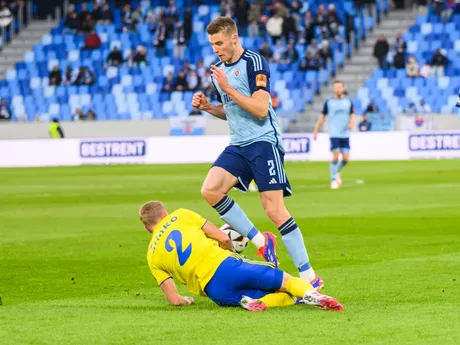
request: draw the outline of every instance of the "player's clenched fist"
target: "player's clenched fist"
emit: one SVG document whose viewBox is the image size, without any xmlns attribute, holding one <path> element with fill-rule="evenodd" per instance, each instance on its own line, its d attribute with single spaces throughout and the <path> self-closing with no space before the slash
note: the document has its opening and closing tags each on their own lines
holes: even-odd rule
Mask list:
<svg viewBox="0 0 460 345">
<path fill-rule="evenodd" d="M 192 106 L 200 110 L 205 110 L 206 106 L 208 105 L 208 101 L 205 95 L 201 92 L 198 92 L 194 94 L 192 100 Z"/>
</svg>

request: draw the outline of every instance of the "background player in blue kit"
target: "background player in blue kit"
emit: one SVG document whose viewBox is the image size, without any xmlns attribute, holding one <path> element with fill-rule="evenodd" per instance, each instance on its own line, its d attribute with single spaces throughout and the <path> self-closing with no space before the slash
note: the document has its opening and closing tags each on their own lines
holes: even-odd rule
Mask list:
<svg viewBox="0 0 460 345">
<path fill-rule="evenodd" d="M 216 160 L 203 184 L 202 195 L 210 205 L 214 207 L 224 221 L 241 234 L 248 237 L 259 250 L 258 254 L 278 266 L 275 236 L 271 233 L 261 233 L 248 218 L 238 204 L 227 195 L 228 191 L 234 187 L 246 192 L 252 179 L 256 181 L 261 197 L 261 201 L 267 215 L 278 228 L 282 236 L 283 241 L 302 278 L 318 289 L 323 286 L 323 282 L 315 273 L 311 266 L 300 229 L 285 207 L 283 197 L 293 194 L 284 169 L 284 151 L 276 114 L 273 109 L 270 94 L 270 74 L 267 61 L 258 53 L 243 49 L 239 41 L 236 24 L 230 17 L 219 17 L 209 24 L 206 30 L 214 52 L 221 61 L 211 67 L 212 81 L 218 92 L 220 105 L 209 104 L 203 93 L 196 93 L 193 98 L 192 105 L 228 122 L 230 130 L 230 144 Z"/>
<path fill-rule="evenodd" d="M 335 81 L 333 87 L 334 97 L 327 100 L 324 104 L 323 111 L 316 124 L 313 135 L 313 139 L 316 140 L 319 131 L 327 116 L 328 120 L 328 131 L 330 139 L 330 148 L 332 152 L 332 160 L 330 164 L 331 190 L 340 188 L 342 181 L 340 174 L 341 169 L 345 167 L 349 160 L 350 142 L 349 144 L 350 130 L 354 127 L 355 118 L 352 100 L 344 96 L 344 84 L 340 81 Z M 342 155 L 342 160 L 339 161 L 340 152 Z"/>
</svg>

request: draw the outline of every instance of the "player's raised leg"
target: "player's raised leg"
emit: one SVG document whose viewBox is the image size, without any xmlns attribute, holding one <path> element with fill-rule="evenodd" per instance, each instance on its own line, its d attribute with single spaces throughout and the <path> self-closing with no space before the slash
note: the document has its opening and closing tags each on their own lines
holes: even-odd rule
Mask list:
<svg viewBox="0 0 460 345">
<path fill-rule="evenodd" d="M 249 219 L 245 213 L 237 203 L 227 195 L 228 191 L 235 186 L 239 184 L 239 179 L 220 166 L 213 166 L 210 170 L 203 184 L 201 193 L 207 202 L 218 212 L 222 219 L 234 229 L 242 235 L 248 237 L 258 249 L 265 246 L 265 237 L 254 225 Z"/>
</svg>

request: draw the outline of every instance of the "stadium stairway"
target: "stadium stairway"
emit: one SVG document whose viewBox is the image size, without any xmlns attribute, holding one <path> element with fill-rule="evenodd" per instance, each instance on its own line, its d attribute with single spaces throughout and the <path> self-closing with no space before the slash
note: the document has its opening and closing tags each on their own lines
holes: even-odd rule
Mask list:
<svg viewBox="0 0 460 345">
<path fill-rule="evenodd" d="M 0 80 L 4 79 L 6 72 L 15 67 L 15 63 L 22 60 L 25 52 L 33 50 L 33 45 L 39 42 L 43 35 L 48 34 L 52 28 L 58 25 L 59 21 L 54 21 L 50 19 L 46 20 L 34 20 L 26 27 L 25 27 L 15 39 L 0 52 Z"/>
<path fill-rule="evenodd" d="M 414 23 L 416 14 L 411 10 L 392 10 L 384 19 L 380 25 L 375 28 L 373 32 L 369 32 L 366 41 L 361 42 L 359 50 L 355 50 L 350 60 L 346 62 L 344 68 L 338 70 L 335 79 L 343 81 L 347 91 L 351 97 L 355 97 L 357 91 L 371 75 L 373 70 L 377 69 L 377 62 L 373 55 L 373 49 L 376 41 L 379 34 L 384 34 L 390 44 L 390 49 L 392 49 L 395 35 L 399 32 L 404 33 Z M 307 105 L 304 112 L 297 115 L 297 121 L 289 125 L 289 132 L 312 132 L 316 121 L 323 108 L 324 101 L 332 96 L 332 83 L 326 87 L 323 87 L 321 94 L 314 97 L 312 105 Z"/>
</svg>

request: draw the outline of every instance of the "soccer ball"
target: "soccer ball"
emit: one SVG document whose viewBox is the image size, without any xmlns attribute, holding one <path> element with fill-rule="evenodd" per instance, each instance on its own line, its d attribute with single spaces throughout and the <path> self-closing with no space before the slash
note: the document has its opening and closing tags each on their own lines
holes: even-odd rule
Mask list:
<svg viewBox="0 0 460 345">
<path fill-rule="evenodd" d="M 240 234 L 236 231 L 229 225 L 228 224 L 224 224 L 220 229 L 221 230 L 228 235 L 232 242 L 234 250 L 238 253 L 242 253 L 247 246 L 249 241 L 248 238 Z"/>
</svg>

